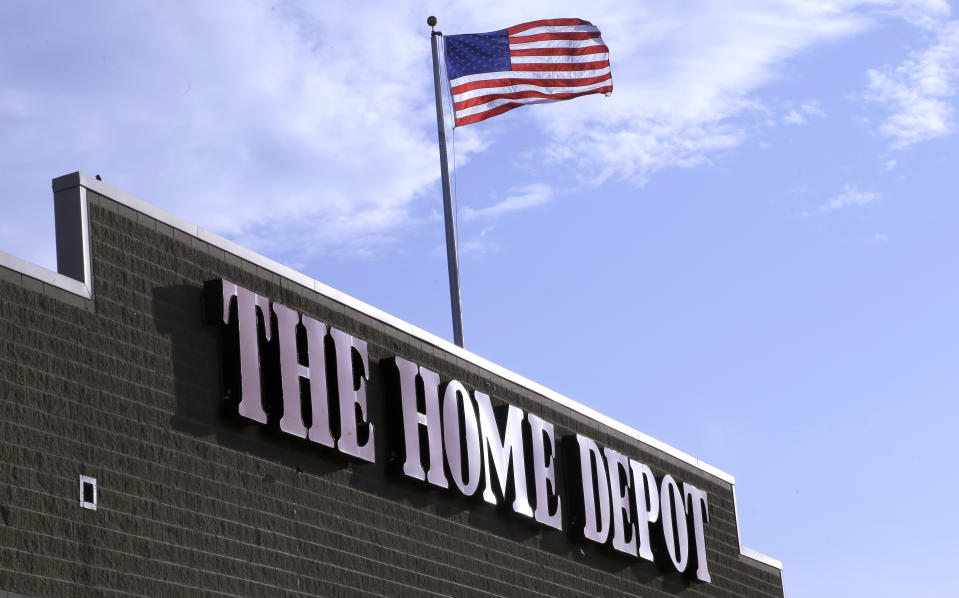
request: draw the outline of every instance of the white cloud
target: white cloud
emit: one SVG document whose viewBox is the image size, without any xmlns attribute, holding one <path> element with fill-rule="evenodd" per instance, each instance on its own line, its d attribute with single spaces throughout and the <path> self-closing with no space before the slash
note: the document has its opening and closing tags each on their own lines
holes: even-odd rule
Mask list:
<svg viewBox="0 0 959 598">
<path fill-rule="evenodd" d="M 831 199 L 820 207 L 819 212 L 823 212 L 835 210 L 850 206 L 864 205 L 881 199 L 882 193 L 875 192 L 861 191 L 854 186 L 845 185 L 842 193 Z"/>
<path fill-rule="evenodd" d="M 820 106 L 818 101 L 811 100 L 803 103 L 798 109 L 791 108 L 783 118 L 783 123 L 789 125 L 797 125 L 806 124 L 808 116 L 822 118 L 827 116 Z"/>
<path fill-rule="evenodd" d="M 938 27 L 942 19 L 948 18 L 952 12 L 947 0 L 899 0 L 897 1 L 885 2 L 881 4 L 888 4 L 890 14 L 903 19 L 913 25 L 929 29 Z"/>
<path fill-rule="evenodd" d="M 481 257 L 499 250 L 499 245 L 487 237 L 494 228 L 490 227 L 482 229 L 478 235 L 459 244 L 459 250 L 462 255 L 480 256 Z"/>
<path fill-rule="evenodd" d="M 873 20 L 856 7 L 862 3 L 814 3 L 786 0 L 774 2 L 701 2 L 694 6 L 657 3 L 594 2 L 594 10 L 608 20 L 596 20 L 610 49 L 615 91 L 610 98 L 593 97 L 545 106 L 531 115 L 552 138 L 548 154 L 553 160 L 576 163 L 592 182 L 619 177 L 642 185 L 653 172 L 668 167 L 688 167 L 710 162 L 716 154 L 740 146 L 765 119 L 766 108 L 753 95 L 765 85 L 782 76 L 784 63 L 805 50 L 825 42 L 857 34 L 872 26 Z M 810 103 L 808 113 L 799 108 L 794 119 L 803 119 L 816 113 L 818 106 Z"/>
<path fill-rule="evenodd" d="M 814 100 L 810 100 L 802 104 L 801 109 L 804 113 L 810 116 L 825 118 L 827 115 L 820 105 L 818 101 Z"/>
<path fill-rule="evenodd" d="M 554 200 L 554 193 L 548 185 L 541 183 L 535 183 L 522 187 L 513 189 L 509 191 L 506 198 L 492 205 L 483 208 L 475 209 L 468 206 L 461 209 L 461 217 L 466 221 L 480 218 L 494 218 L 510 212 L 514 212 L 528 209 L 548 203 Z"/>
<path fill-rule="evenodd" d="M 955 94 L 955 81 L 959 75 L 959 21 L 951 21 L 938 28 L 935 43 L 921 52 L 916 52 L 895 68 L 885 67 L 867 70 L 868 88 L 865 97 L 870 100 L 888 106 L 893 112 L 880 123 L 879 133 L 891 140 L 892 148 L 903 148 L 920 142 L 950 134 L 955 130 L 954 108 L 950 100 Z"/>
<path fill-rule="evenodd" d="M 446 33 L 489 30 L 551 14 L 582 15 L 599 25 L 611 50 L 615 91 L 609 99 L 597 96 L 520 110 L 456 132 L 457 160 L 461 167 L 479 154 L 507 145 L 501 132 L 521 126 L 543 143 L 523 161 L 540 177 L 547 168 L 596 184 L 612 177 L 642 184 L 660 168 L 698 166 L 743 143 L 772 114 L 756 96 L 763 86 L 783 76 L 785 64 L 806 50 L 874 27 L 880 9 L 921 24 L 939 22 L 949 10 L 942 2 L 762 0 L 696 1 L 684 4 L 595 0 L 585 15 L 581 2 L 535 0 L 520 5 L 443 2 L 424 10 L 422 5 L 353 3 L 349 5 L 253 1 L 232 3 L 229 12 L 212 3 L 10 3 L 0 24 L 0 157 L 10 174 L 47 192 L 49 178 L 78 169 L 103 176 L 105 181 L 285 262 L 318 253 L 369 254 L 394 245 L 434 219 L 439 185 L 428 29 L 423 16 L 435 11 Z M 541 205 L 549 199 L 528 190 L 491 207 L 474 209 L 470 218 L 488 217 Z M 891 85 L 880 101 L 899 106 L 895 90 L 915 84 L 912 77 L 878 70 Z M 818 104 L 807 102 L 795 109 L 794 121 L 822 115 Z M 21 211 L 49 202 L 10 198 Z M 941 80 L 942 73 L 929 68 L 917 81 Z M 25 232 L 21 241 L 49 247 L 49 239 L 34 240 Z M 919 64 L 946 64 L 932 54 Z M 936 104 L 948 96 L 923 93 Z M 97 31 L 78 39 L 76 31 Z M 940 53 L 949 54 L 944 36 Z"/>
<path fill-rule="evenodd" d="M 805 116 L 797 110 L 792 109 L 784 116 L 783 120 L 784 124 L 791 125 L 800 125 L 806 122 Z"/>
<path fill-rule="evenodd" d="M 402 228 L 414 229 L 438 195 L 438 163 L 428 29 L 417 7 L 351 5 L 346 7 L 238 1 L 227 11 L 212 3 L 58 5 L 54 19 L 42 5 L 24 5 L 0 23 L 0 75 L 5 79 L 0 101 L 3 163 L 15 164 L 19 153 L 28 152 L 32 158 L 28 176 L 40 182 L 77 169 L 103 175 L 105 181 L 265 253 L 288 261 L 337 250 L 355 256 L 393 243 Z M 487 145 L 482 129 L 457 135 L 457 156 L 460 166 Z M 77 30 L 97 31 L 96 35 L 76 37 Z"/>
</svg>

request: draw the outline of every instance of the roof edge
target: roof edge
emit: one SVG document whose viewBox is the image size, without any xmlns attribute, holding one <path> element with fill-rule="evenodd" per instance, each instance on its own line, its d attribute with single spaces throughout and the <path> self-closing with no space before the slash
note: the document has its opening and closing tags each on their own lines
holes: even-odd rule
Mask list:
<svg viewBox="0 0 959 598">
<path fill-rule="evenodd" d="M 84 190 L 88 189 L 249 262 L 421 340 L 514 383 L 656 450 L 666 454 L 732 486 L 737 535 L 740 531 L 734 476 L 589 407 L 456 345 L 451 342 L 275 261 L 86 174 L 75 172 L 52 179 L 54 194 L 79 187 L 85 208 L 86 196 Z M 0 265 L 6 266 L 87 298 L 92 298 L 91 280 L 87 285 L 0 251 Z M 740 555 L 783 572 L 783 562 L 743 546 L 740 541 Z"/>
<path fill-rule="evenodd" d="M 759 562 L 774 568 L 782 572 L 783 568 L 783 562 L 776 559 L 749 548 L 745 547 L 741 547 L 741 555 L 745 557 Z"/>
<path fill-rule="evenodd" d="M 54 193 L 78 186 L 86 188 L 208 243 L 236 256 L 290 280 L 320 294 L 369 316 L 519 385 L 650 447 L 667 454 L 728 484 L 736 484 L 733 476 L 686 453 L 527 378 L 388 313 L 240 245 L 81 172 L 76 172 L 53 179 Z"/>
<path fill-rule="evenodd" d="M 87 285 L 68 276 L 53 271 L 29 261 L 8 253 L 0 251 L 0 266 L 23 275 L 73 294 L 85 299 L 92 299 L 92 294 L 91 290 Z"/>
</svg>

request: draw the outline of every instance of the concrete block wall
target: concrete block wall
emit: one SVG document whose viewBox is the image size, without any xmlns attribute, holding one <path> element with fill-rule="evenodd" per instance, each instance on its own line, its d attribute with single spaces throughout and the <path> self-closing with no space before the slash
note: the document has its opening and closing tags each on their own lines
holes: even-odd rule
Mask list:
<svg viewBox="0 0 959 598">
<path fill-rule="evenodd" d="M 659 596 L 770 597 L 783 595 L 781 571 L 772 560 L 743 556 L 739 542 L 731 481 L 636 439 L 514 381 L 253 262 L 138 209 L 122 195 L 102 186 L 84 191 L 88 205 L 93 297 L 87 298 L 5 264 L 0 271 L 0 595 L 47 596 Z M 574 535 L 533 525 L 484 503 L 411 481 L 395 473 L 388 442 L 377 442 L 376 464 L 358 463 L 321 447 L 223 413 L 219 329 L 204 322 L 203 282 L 222 277 L 369 342 L 369 418 L 383 422 L 389 401 L 385 360 L 398 355 L 489 394 L 495 403 L 509 403 L 554 423 L 558 438 L 577 432 L 708 492 L 710 517 L 705 536 L 712 584 L 693 583 L 643 561 L 620 557 L 609 548 L 576 540 Z M 79 475 L 97 479 L 97 510 L 80 507 Z"/>
</svg>

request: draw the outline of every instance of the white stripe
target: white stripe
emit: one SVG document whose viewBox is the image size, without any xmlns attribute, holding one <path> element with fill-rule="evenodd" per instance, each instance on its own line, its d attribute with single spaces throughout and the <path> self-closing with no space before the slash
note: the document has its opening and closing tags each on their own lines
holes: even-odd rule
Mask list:
<svg viewBox="0 0 959 598">
<path fill-rule="evenodd" d="M 511 37 L 515 36 L 518 37 L 548 33 L 560 33 L 583 32 L 600 32 L 597 27 L 589 25 L 575 25 L 571 26 L 543 26 L 530 29 L 514 34 L 510 34 Z"/>
<path fill-rule="evenodd" d="M 525 98 L 527 99 L 510 100 L 502 99 L 498 100 L 494 100 L 488 103 L 482 105 L 471 107 L 456 111 L 456 118 L 460 119 L 477 114 L 483 113 L 505 104 L 521 104 L 542 103 L 559 100 L 551 100 L 543 98 Z"/>
<path fill-rule="evenodd" d="M 575 87 L 554 87 L 546 88 L 537 86 L 525 85 L 496 88 L 491 93 L 508 93 L 526 91 L 540 91 L 552 95 L 567 93 L 576 93 L 588 91 L 610 85 L 612 80 L 606 80 L 592 85 Z M 456 117 L 460 118 L 485 111 L 507 103 L 532 103 L 544 101 L 556 101 L 549 98 L 534 98 L 502 99 L 495 99 L 483 104 L 464 108 L 456 111 Z M 454 102 L 460 100 L 459 96 L 454 96 Z"/>
<path fill-rule="evenodd" d="M 595 46 L 600 45 L 605 45 L 601 37 L 584 40 L 551 40 L 523 43 L 509 43 L 509 50 L 550 48 L 575 48 Z"/>
<path fill-rule="evenodd" d="M 525 105 L 541 103 L 547 103 L 561 101 L 569 98 L 560 98 L 556 99 L 546 98 L 525 98 L 513 100 L 502 99 L 492 101 L 486 104 L 465 109 L 456 112 L 456 118 L 460 119 L 477 114 L 487 112 L 505 104 L 516 104 Z"/>
<path fill-rule="evenodd" d="M 454 95 L 453 98 L 454 103 L 474 97 L 479 96 L 492 95 L 530 91 L 538 91 L 553 95 L 563 93 L 569 93 L 587 90 L 605 86 L 611 84 L 611 77 L 599 82 L 581 85 L 555 86 L 547 86 L 531 84 L 522 84 L 482 89 L 484 93 L 476 94 L 469 92 Z"/>
<path fill-rule="evenodd" d="M 545 63 L 599 62 L 608 60 L 609 53 L 602 53 L 582 55 L 564 56 L 512 56 L 510 61 L 514 64 Z"/>
<path fill-rule="evenodd" d="M 453 95 L 454 104 L 465 100 L 504 93 L 511 93 L 515 91 L 530 91 L 534 90 L 546 93 L 552 93 L 556 90 L 561 90 L 557 93 L 564 93 L 569 90 L 587 90 L 594 87 L 607 85 L 611 83 L 611 78 L 599 82 L 580 85 L 571 85 L 562 87 L 554 86 L 547 86 L 531 84 L 523 84 L 500 87 L 476 89 Z"/>
<path fill-rule="evenodd" d="M 563 87 L 526 84 L 517 85 L 493 88 L 486 88 L 468 91 L 453 96 L 454 103 L 480 97 L 523 91 L 539 91 L 543 93 L 550 94 L 584 91 L 598 87 L 602 87 L 611 84 L 611 78 L 599 82 L 580 85 L 572 85 Z"/>
<path fill-rule="evenodd" d="M 449 86 L 453 89 L 462 84 L 480 81 L 503 79 L 578 79 L 599 76 L 610 72 L 610 68 L 606 67 L 601 69 L 586 70 L 580 71 L 508 71 L 502 72 L 480 73 L 462 76 L 451 81 Z"/>
</svg>

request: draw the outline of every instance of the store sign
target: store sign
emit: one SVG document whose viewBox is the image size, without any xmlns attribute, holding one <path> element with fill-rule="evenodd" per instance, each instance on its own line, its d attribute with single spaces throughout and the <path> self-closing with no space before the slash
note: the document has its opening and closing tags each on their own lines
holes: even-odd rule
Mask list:
<svg viewBox="0 0 959 598">
<path fill-rule="evenodd" d="M 661 564 L 702 581 L 710 582 L 703 526 L 709 521 L 707 492 L 667 475 L 657 477 L 650 467 L 577 433 L 557 442 L 553 424 L 510 404 L 494 408 L 488 395 L 454 380 L 443 381 L 439 374 L 399 356 L 386 360 L 396 373 L 394 387 L 386 391 L 401 421 L 391 423 L 398 433 L 388 435 L 392 453 L 397 454 L 403 475 L 466 497 L 477 497 L 552 529 L 565 530 L 629 556 Z M 372 463 L 386 426 L 370 420 L 366 393 L 370 372 L 367 342 L 225 280 L 207 282 L 208 321 L 222 325 L 226 390 L 240 417 L 276 426 L 283 432 L 320 444 L 358 460 Z M 561 493 L 556 478 L 559 470 L 566 472 L 566 491 Z"/>
</svg>

